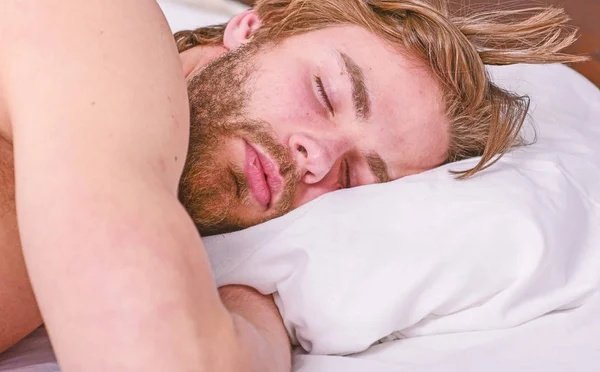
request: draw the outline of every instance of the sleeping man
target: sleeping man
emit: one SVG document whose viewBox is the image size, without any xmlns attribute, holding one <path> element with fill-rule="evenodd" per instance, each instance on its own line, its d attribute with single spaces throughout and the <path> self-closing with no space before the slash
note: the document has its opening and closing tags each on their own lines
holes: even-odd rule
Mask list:
<svg viewBox="0 0 600 372">
<path fill-rule="evenodd" d="M 394 180 L 451 162 L 475 156 L 483 156 L 476 168 L 461 173 L 460 177 L 466 178 L 489 165 L 497 154 L 502 154 L 515 143 L 528 108 L 528 101 L 496 87 L 487 80 L 483 63 L 549 62 L 574 58 L 554 54 L 560 44 L 569 42 L 563 38 L 542 49 L 528 49 L 529 44 L 560 31 L 559 27 L 541 31 L 534 27 L 525 33 L 527 39 L 507 50 L 505 46 L 523 32 L 520 21 L 498 25 L 503 31 L 488 31 L 488 15 L 479 14 L 471 18 L 444 19 L 444 1 L 435 8 L 422 4 L 386 2 L 366 8 L 361 2 L 347 2 L 342 8 L 337 1 L 320 3 L 316 16 L 311 4 L 306 10 L 292 2 L 287 10 L 280 2 L 259 2 L 255 10 L 238 15 L 225 27 L 211 27 L 176 34 L 188 83 L 191 106 L 190 150 L 179 194 L 202 234 L 228 232 L 253 225 L 281 215 L 325 193 L 340 189 Z M 507 21 L 509 14 L 497 14 L 494 22 Z M 390 31 L 394 24 L 405 25 L 398 30 Z M 215 62 L 205 66 L 207 62 L 221 55 Z M 480 54 L 476 48 L 488 48 Z M 557 16 L 546 13 L 548 20 Z M 294 12 L 285 18 L 285 11 Z M 328 14 L 326 19 L 317 14 Z"/>
<path fill-rule="evenodd" d="M 26 0 L 3 2 L 0 6 L 0 238 L 0 351 L 7 348 L 45 321 L 63 371 L 184 371 L 290 371 L 290 341 L 272 299 L 243 286 L 216 289 L 200 236 L 238 230 L 275 218 L 330 191 L 390 181 L 468 157 L 482 156 L 478 165 L 457 175 L 465 179 L 490 165 L 516 143 L 529 101 L 492 85 L 483 64 L 574 62 L 582 59 L 559 53 L 575 39 L 561 10 L 551 9 L 479 13 L 459 18 L 448 14 L 445 1 L 259 0 L 253 10 L 238 15 L 227 24 L 176 34 L 180 60 L 161 13 L 153 1 L 137 0 L 82 2 L 67 0 L 58 5 Z"/>
</svg>

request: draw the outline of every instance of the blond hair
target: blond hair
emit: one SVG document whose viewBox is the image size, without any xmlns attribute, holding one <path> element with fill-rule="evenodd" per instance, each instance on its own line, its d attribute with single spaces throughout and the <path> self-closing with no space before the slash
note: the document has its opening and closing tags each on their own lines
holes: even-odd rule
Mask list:
<svg viewBox="0 0 600 372">
<path fill-rule="evenodd" d="M 455 172 L 460 179 L 467 178 L 492 165 L 513 146 L 522 144 L 520 133 L 529 108 L 529 97 L 517 95 L 492 84 L 484 65 L 506 65 L 518 63 L 570 63 L 586 60 L 586 57 L 571 55 L 559 52 L 576 40 L 576 29 L 566 24 L 569 19 L 562 9 L 553 7 L 536 7 L 514 10 L 491 9 L 454 15 L 449 12 L 446 0 L 258 0 L 254 8 L 263 23 L 253 37 L 277 41 L 295 35 L 338 25 L 358 25 L 401 47 L 408 55 L 424 63 L 440 85 L 447 117 L 450 123 L 450 140 L 446 163 L 481 156 L 481 160 L 471 169 Z M 175 38 L 180 52 L 196 46 L 222 43 L 226 24 L 175 33 Z"/>
</svg>

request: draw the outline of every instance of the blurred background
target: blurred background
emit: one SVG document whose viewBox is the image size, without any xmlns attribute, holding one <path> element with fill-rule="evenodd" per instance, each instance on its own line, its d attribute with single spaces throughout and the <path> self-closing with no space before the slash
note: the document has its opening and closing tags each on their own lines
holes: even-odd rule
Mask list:
<svg viewBox="0 0 600 372">
<path fill-rule="evenodd" d="M 552 5 L 564 8 L 566 12 L 572 19 L 571 23 L 580 28 L 580 36 L 577 42 L 567 50 L 569 53 L 589 55 L 592 59 L 590 62 L 576 64 L 571 67 L 578 71 L 600 87 L 600 0 L 521 0 L 517 1 L 499 0 L 450 0 L 452 9 L 457 10 L 465 6 L 471 6 L 478 7 L 483 5 L 494 6 L 500 6 L 504 8 L 534 6 Z"/>
</svg>

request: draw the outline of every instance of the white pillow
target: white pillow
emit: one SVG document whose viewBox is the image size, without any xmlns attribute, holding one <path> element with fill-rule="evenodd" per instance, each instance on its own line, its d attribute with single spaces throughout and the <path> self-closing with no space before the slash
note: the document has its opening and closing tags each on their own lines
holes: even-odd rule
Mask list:
<svg viewBox="0 0 600 372">
<path fill-rule="evenodd" d="M 447 171 L 473 166 L 477 158 L 389 183 L 329 193 L 283 217 L 241 232 L 204 239 L 218 285 L 239 284 L 253 286 L 265 294 L 273 293 L 291 337 L 309 352 L 319 354 L 347 354 L 362 351 L 378 340 L 391 334 L 401 337 L 513 327 L 552 311 L 576 307 L 600 289 L 600 91 L 580 75 L 564 66 L 520 66 L 491 69 L 498 84 L 532 97 L 531 116 L 540 138 L 534 145 L 513 150 L 492 168 L 468 181 L 457 181 Z"/>
<path fill-rule="evenodd" d="M 248 8 L 237 2 L 226 0 L 158 0 L 158 3 L 169 23 L 172 31 L 175 32 L 182 30 L 191 30 L 203 26 L 214 25 L 224 23 L 237 14 Z"/>
</svg>

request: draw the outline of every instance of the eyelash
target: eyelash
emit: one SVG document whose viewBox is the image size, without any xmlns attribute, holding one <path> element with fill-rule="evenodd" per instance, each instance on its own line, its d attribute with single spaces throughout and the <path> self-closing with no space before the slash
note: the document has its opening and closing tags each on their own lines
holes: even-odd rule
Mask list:
<svg viewBox="0 0 600 372">
<path fill-rule="evenodd" d="M 352 187 L 350 177 L 350 167 L 349 163 L 347 159 L 344 159 L 344 160 L 346 164 L 345 171 L 346 169 L 345 180 L 345 186 L 346 188 L 350 188 Z"/>
<path fill-rule="evenodd" d="M 333 115 L 335 114 L 333 106 L 327 95 L 321 78 L 317 76 L 314 76 L 315 82 L 317 86 L 318 91 L 328 108 L 331 114 Z"/>
</svg>

